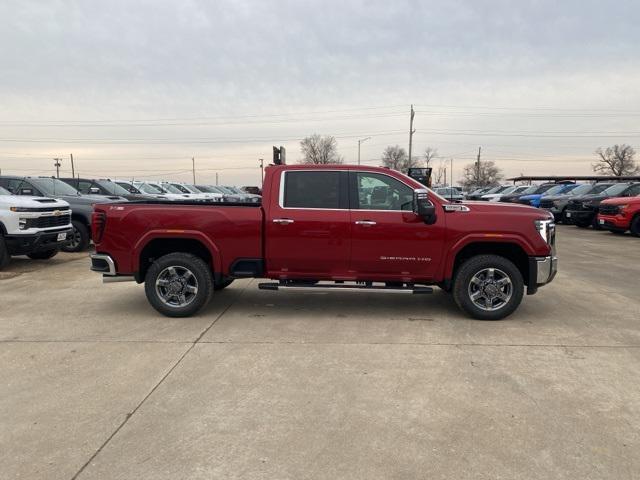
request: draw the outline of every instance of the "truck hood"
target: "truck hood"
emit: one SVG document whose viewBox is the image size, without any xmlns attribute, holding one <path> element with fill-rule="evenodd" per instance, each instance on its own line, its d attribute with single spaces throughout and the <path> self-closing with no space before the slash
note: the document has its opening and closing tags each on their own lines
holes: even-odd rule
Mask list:
<svg viewBox="0 0 640 480">
<path fill-rule="evenodd" d="M 637 197 L 615 197 L 606 199 L 601 202 L 601 203 L 611 205 L 619 205 L 631 203 L 640 203 L 640 196 L 635 196 Z"/>
<path fill-rule="evenodd" d="M 69 207 L 69 203 L 64 200 L 46 197 L 39 197 L 15 195 L 2 195 L 0 198 L 0 204 L 17 207 L 32 208 L 44 208 Z"/>
<path fill-rule="evenodd" d="M 88 205 L 98 203 L 109 203 L 117 201 L 124 201 L 125 199 L 121 197 L 112 196 L 90 195 L 61 195 L 63 196 L 57 197 L 66 201 L 73 205 L 74 204 L 78 205 L 83 204 Z"/>
<path fill-rule="evenodd" d="M 526 205 L 514 203 L 502 203 L 478 201 L 464 201 L 460 203 L 467 206 L 473 211 L 485 213 L 494 213 L 498 215 L 505 213 L 530 214 L 533 219 L 546 219 L 553 218 L 552 214 L 551 214 L 545 210 L 541 210 L 537 208 Z"/>
</svg>

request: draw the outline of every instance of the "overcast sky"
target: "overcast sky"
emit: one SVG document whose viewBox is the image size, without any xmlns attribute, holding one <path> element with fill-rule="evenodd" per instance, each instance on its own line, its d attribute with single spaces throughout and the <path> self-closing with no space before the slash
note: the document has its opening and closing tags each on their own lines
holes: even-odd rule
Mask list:
<svg viewBox="0 0 640 480">
<path fill-rule="evenodd" d="M 2 173 L 52 174 L 54 156 L 63 157 L 63 172 L 69 171 L 69 154 L 73 152 L 79 173 L 85 176 L 190 179 L 191 157 L 195 156 L 199 182 L 213 182 L 217 170 L 221 184 L 257 184 L 260 177 L 257 158 L 271 159 L 271 145 L 286 145 L 289 163 L 300 157 L 299 140 L 310 133 L 335 135 L 342 155 L 351 163 L 357 160 L 357 138 L 373 137 L 362 145 L 362 160 L 376 166 L 385 146 L 395 143 L 408 148 L 409 104 L 416 104 L 414 152 L 419 155 L 428 146 L 436 147 L 444 158 L 454 158 L 454 176 L 459 177 L 462 166 L 471 161 L 481 144 L 484 159 L 497 161 L 507 176 L 519 174 L 589 174 L 596 147 L 626 142 L 640 150 L 640 3 L 636 1 L 477 1 L 259 1 L 255 0 L 213 1 L 54 1 L 0 0 L 0 166 Z"/>
</svg>

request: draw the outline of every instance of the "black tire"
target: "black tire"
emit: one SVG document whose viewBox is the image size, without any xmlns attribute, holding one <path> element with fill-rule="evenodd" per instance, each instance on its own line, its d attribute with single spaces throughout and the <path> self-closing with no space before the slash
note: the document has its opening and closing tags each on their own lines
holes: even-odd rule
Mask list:
<svg viewBox="0 0 640 480">
<path fill-rule="evenodd" d="M 453 287 L 453 294 L 456 305 L 473 318 L 481 320 L 500 320 L 512 314 L 520 304 L 524 293 L 524 283 L 522 275 L 518 269 L 509 259 L 496 255 L 478 255 L 467 260 L 459 267 L 455 275 Z M 490 300 L 491 306 L 487 305 L 488 300 L 483 294 L 479 295 L 478 302 L 483 298 L 483 303 L 493 310 L 482 308 L 477 305 L 472 298 L 472 290 L 477 288 L 476 294 L 481 290 L 477 283 L 483 272 L 493 268 L 493 277 L 484 277 L 489 283 L 485 286 L 493 289 L 489 293 L 493 292 L 506 277 L 509 281 L 499 288 L 500 293 L 508 297 L 503 300 L 497 297 Z"/>
<path fill-rule="evenodd" d="M 72 220 L 72 224 L 73 230 L 71 234 L 71 239 L 61 247 L 62 251 L 70 253 L 80 252 L 85 250 L 89 247 L 90 238 L 89 229 L 85 224 L 78 220 Z"/>
<path fill-rule="evenodd" d="M 233 283 L 234 279 L 231 279 L 227 278 L 217 282 L 214 282 L 214 291 L 219 291 L 224 289 Z"/>
<path fill-rule="evenodd" d="M 0 236 L 0 270 L 7 266 L 9 264 L 10 260 L 10 256 L 4 240 L 4 238 L 1 233 Z"/>
<path fill-rule="evenodd" d="M 631 224 L 630 225 L 630 234 L 636 237 L 640 237 L 640 214 L 637 214 L 632 220 Z"/>
<path fill-rule="evenodd" d="M 591 224 L 594 230 L 603 230 L 603 228 L 599 223 L 597 216 L 596 214 L 592 220 Z"/>
<path fill-rule="evenodd" d="M 51 249 L 53 250 L 48 250 L 37 252 L 36 252 L 26 255 L 30 258 L 36 260 L 47 260 L 52 258 L 58 254 L 58 250 L 56 249 Z"/>
<path fill-rule="evenodd" d="M 195 314 L 210 301 L 213 291 L 213 281 L 210 268 L 201 258 L 189 253 L 178 252 L 162 256 L 149 267 L 145 277 L 145 293 L 150 304 L 159 312 L 166 316 L 173 317 L 187 317 Z M 188 287 L 192 290 L 195 285 L 196 292 L 187 290 Z M 171 269 L 175 271 L 175 275 L 171 274 Z M 168 282 L 161 286 L 160 282 Z M 191 273 L 188 277 L 186 272 Z"/>
<path fill-rule="evenodd" d="M 609 231 L 614 234 L 621 235 L 623 235 L 625 232 L 625 230 L 617 229 L 610 229 Z"/>
</svg>

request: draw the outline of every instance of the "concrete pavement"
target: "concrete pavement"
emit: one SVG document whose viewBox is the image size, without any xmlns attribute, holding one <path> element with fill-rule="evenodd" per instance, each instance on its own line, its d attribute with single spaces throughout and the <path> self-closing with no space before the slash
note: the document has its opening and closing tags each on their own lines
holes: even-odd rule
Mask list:
<svg viewBox="0 0 640 480">
<path fill-rule="evenodd" d="M 15 261 L 0 277 L 0 464 L 5 478 L 128 478 L 292 478 L 525 478 L 636 478 L 640 470 L 640 240 L 570 227 L 559 227 L 560 272 L 553 284 L 526 298 L 517 313 L 502 322 L 480 322 L 464 318 L 448 295 L 416 296 L 334 293 L 259 292 L 254 281 L 238 281 L 215 298 L 200 316 L 184 320 L 161 317 L 147 304 L 142 287 L 134 284 L 102 285 L 98 276 L 89 272 L 86 256 L 60 255 L 49 262 Z"/>
</svg>

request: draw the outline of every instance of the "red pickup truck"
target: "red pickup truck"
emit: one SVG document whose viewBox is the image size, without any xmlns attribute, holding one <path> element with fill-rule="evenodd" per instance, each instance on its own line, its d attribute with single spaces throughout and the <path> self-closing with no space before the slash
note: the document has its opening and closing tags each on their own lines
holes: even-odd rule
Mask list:
<svg viewBox="0 0 640 480">
<path fill-rule="evenodd" d="M 628 229 L 633 236 L 640 237 L 640 195 L 633 197 L 625 197 L 613 198 L 602 201 L 599 207 L 598 222 L 599 226 L 614 233 L 625 233 Z"/>
<path fill-rule="evenodd" d="M 519 306 L 526 286 L 529 295 L 554 278 L 557 266 L 554 219 L 548 212 L 522 205 L 448 201 L 409 177 L 391 169 L 350 165 L 330 166 L 277 165 L 266 168 L 262 204 L 235 204 L 151 201 L 95 205 L 92 222 L 96 254 L 92 255 L 92 270 L 102 273 L 105 281 L 134 280 L 145 285 L 146 296 L 154 308 L 168 316 L 190 316 L 206 305 L 215 290 L 220 290 L 238 278 L 267 278 L 274 281 L 259 284 L 260 289 L 320 289 L 410 293 L 432 293 L 432 284 L 452 293 L 457 305 L 474 318 L 490 320 L 505 318 Z"/>
</svg>

